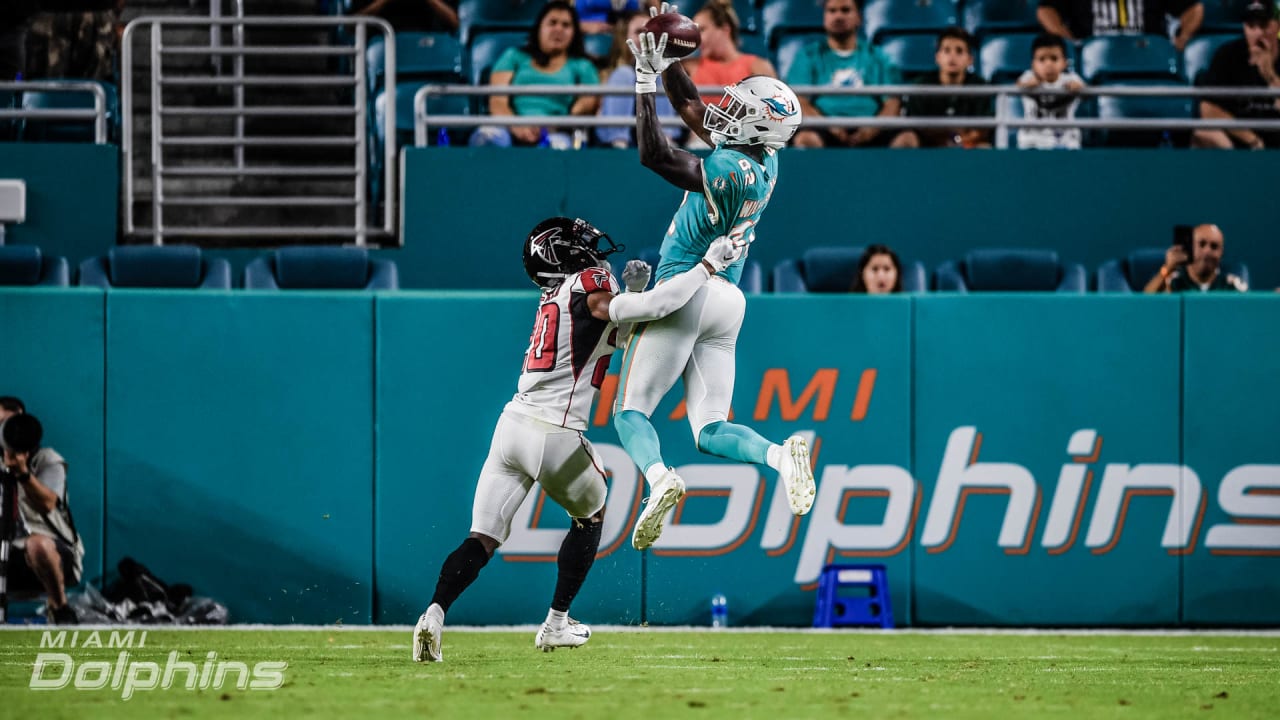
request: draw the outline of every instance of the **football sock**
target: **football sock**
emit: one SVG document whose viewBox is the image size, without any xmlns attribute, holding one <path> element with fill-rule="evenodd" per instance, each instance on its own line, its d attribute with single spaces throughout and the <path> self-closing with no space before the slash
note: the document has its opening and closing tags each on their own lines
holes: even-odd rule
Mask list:
<svg viewBox="0 0 1280 720">
<path fill-rule="evenodd" d="M 447 614 L 451 605 L 478 576 L 480 571 L 488 563 L 489 557 L 482 542 L 469 536 L 457 549 L 447 557 L 440 572 L 432 603 L 439 604 Z"/>
<path fill-rule="evenodd" d="M 624 410 L 614 415 L 614 425 L 624 449 L 639 468 L 646 470 L 656 464 L 666 467 L 661 458 L 659 439 L 648 417 L 636 410 Z"/>
<path fill-rule="evenodd" d="M 721 421 L 709 424 L 700 431 L 698 438 L 698 448 L 706 453 L 743 462 L 766 464 L 771 443 L 749 427 Z"/>
<path fill-rule="evenodd" d="M 766 463 L 772 468 L 776 470 L 780 470 L 782 459 L 783 461 L 783 448 L 781 445 L 771 444 L 768 449 L 766 457 Z"/>
<path fill-rule="evenodd" d="M 563 630 L 567 624 L 567 611 L 562 611 L 550 609 L 545 624 L 553 630 Z"/>
<path fill-rule="evenodd" d="M 555 591 L 551 605 L 551 610 L 567 613 L 572 602 L 578 593 L 594 562 L 601 538 L 602 522 L 574 519 L 560 549 L 558 556 L 558 573 Z"/>
</svg>

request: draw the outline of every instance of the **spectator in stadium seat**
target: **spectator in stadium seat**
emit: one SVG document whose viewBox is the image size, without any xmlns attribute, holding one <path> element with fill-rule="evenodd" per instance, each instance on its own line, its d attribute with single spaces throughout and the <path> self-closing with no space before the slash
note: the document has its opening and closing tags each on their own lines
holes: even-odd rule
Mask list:
<svg viewBox="0 0 1280 720">
<path fill-rule="evenodd" d="M 1220 271 L 1225 248 L 1225 241 L 1221 228 L 1212 224 L 1202 224 L 1193 228 L 1191 241 L 1193 256 L 1189 258 L 1183 245 L 1175 244 L 1167 250 L 1165 263 L 1146 285 L 1143 291 L 1148 294 L 1195 291 L 1247 291 L 1248 287 L 1240 277 Z"/>
<path fill-rule="evenodd" d="M 638 44 L 639 35 L 649 19 L 648 12 L 632 11 L 623 13 L 617 21 L 606 69 L 602 74 L 602 80 L 607 86 L 632 89 L 635 81 L 634 57 L 626 43 L 628 39 Z M 604 96 L 600 113 L 601 117 L 620 117 L 635 118 L 635 93 L 629 92 L 624 95 Z M 601 144 L 617 148 L 634 147 L 633 127 L 599 127 L 594 130 L 596 139 Z M 658 113 L 662 116 L 678 117 L 665 94 L 659 91 L 656 100 Z M 674 141 L 678 142 L 682 135 L 682 126 L 664 127 L 664 132 Z M 661 82 L 660 76 L 657 80 L 660 88 Z"/>
<path fill-rule="evenodd" d="M 973 38 L 962 28 L 950 27 L 939 35 L 935 57 L 939 70 L 938 76 L 921 78 L 917 85 L 972 86 L 986 84 L 980 77 L 968 71 L 973 62 Z M 994 113 L 992 97 L 955 95 L 951 96 L 920 95 L 908 98 L 905 104 L 905 115 L 916 117 L 991 117 Z M 967 148 L 990 147 L 990 130 L 958 127 L 950 128 L 931 128 L 903 131 L 894 140 L 891 147 L 960 147 Z"/>
<path fill-rule="evenodd" d="M 564 0 L 550 0 L 542 8 L 531 29 L 525 47 L 507 49 L 495 63 L 489 81 L 491 86 L 566 85 L 594 85 L 599 83 L 598 72 L 585 50 L 579 20 L 574 6 Z M 495 95 L 490 98 L 490 114 L 495 116 L 546 115 L 551 116 L 594 115 L 599 107 L 599 96 L 545 95 Z M 572 147 L 574 134 L 568 131 L 534 126 L 481 126 L 470 139 L 471 145 L 524 146 L 538 145 L 545 135 L 551 147 L 565 149 Z"/>
<path fill-rule="evenodd" d="M 860 40 L 858 35 L 862 22 L 859 5 L 853 0 L 826 0 L 824 4 L 823 26 L 827 38 L 812 42 L 802 48 L 789 70 L 785 81 L 790 85 L 829 85 L 837 87 L 854 87 L 901 84 L 901 75 L 879 48 Z M 899 116 L 902 104 L 899 97 L 832 95 L 799 98 L 805 118 L 828 116 L 842 117 Z M 841 147 L 888 146 L 897 132 L 870 127 L 849 128 L 834 127 L 818 129 L 801 129 L 792 141 L 796 147 Z"/>
<path fill-rule="evenodd" d="M 24 77 L 28 79 L 48 79 L 67 78 L 112 81 L 115 70 L 115 58 L 119 45 L 119 21 L 125 0 L 40 0 L 34 4 L 41 10 L 29 19 L 26 41 L 26 57 Z"/>
<path fill-rule="evenodd" d="M 684 61 L 684 67 L 696 86 L 707 86 L 726 87 L 754 75 L 763 75 L 777 78 L 777 72 L 769 59 L 740 51 L 740 21 L 731 0 L 709 0 L 692 18 L 701 30 L 702 40 L 700 51 L 697 55 Z M 689 147 L 707 147 L 695 134 L 690 134 Z M 703 96 L 703 102 L 709 105 L 717 103 L 721 98 L 719 93 L 713 96 Z"/>
<path fill-rule="evenodd" d="M 1024 108 L 1024 115 L 1029 118 L 1073 119 L 1080 101 L 1077 93 L 1084 87 L 1084 81 L 1075 73 L 1067 70 L 1066 41 L 1060 37 L 1046 32 L 1032 41 L 1032 66 L 1016 82 L 1021 88 L 1063 91 L 1053 95 L 1026 95 L 1021 98 Z M 1080 128 L 1023 128 L 1018 131 L 1017 144 L 1020 149 L 1081 149 L 1081 135 Z"/>
<path fill-rule="evenodd" d="M 1242 37 L 1223 44 L 1214 54 L 1208 71 L 1201 75 L 1199 84 L 1205 86 L 1280 88 L 1280 3 L 1256 0 L 1247 6 Z M 1201 117 L 1208 119 L 1253 119 L 1280 120 L 1280 99 L 1259 97 L 1249 98 L 1219 98 L 1203 98 L 1200 102 Z M 1192 137 L 1192 147 L 1226 149 L 1235 147 L 1253 149 L 1280 148 L 1280 131 L 1255 131 L 1245 130 L 1197 130 Z"/>
<path fill-rule="evenodd" d="M 363 0 L 356 5 L 355 15 L 380 17 L 390 23 L 397 32 L 455 32 L 459 29 L 458 0 Z"/>
<path fill-rule="evenodd" d="M 26 414 L 24 404 L 15 396 L 0 397 L 0 443 L 3 447 L 3 471 L 18 489 L 19 521 L 8 570 L 8 590 L 16 594 L 46 594 L 49 623 L 76 624 L 76 614 L 67 602 L 66 587 L 79 584 L 85 549 L 73 522 L 67 500 L 67 463 L 55 450 L 41 445 L 43 429 L 36 417 Z"/>
<path fill-rule="evenodd" d="M 874 244 L 867 247 L 859 259 L 856 272 L 850 292 L 868 294 L 884 294 L 899 293 L 903 291 L 901 262 L 897 254 L 888 245 Z"/>
<path fill-rule="evenodd" d="M 1044 30 L 1072 41 L 1080 40 L 1090 36 L 1148 34 L 1165 36 L 1167 30 L 1166 15 L 1178 18 L 1179 29 L 1172 42 L 1180 53 L 1199 29 L 1204 19 L 1204 6 L 1199 0 L 1144 0 L 1136 5 L 1130 0 L 1040 0 L 1036 15 Z"/>
</svg>

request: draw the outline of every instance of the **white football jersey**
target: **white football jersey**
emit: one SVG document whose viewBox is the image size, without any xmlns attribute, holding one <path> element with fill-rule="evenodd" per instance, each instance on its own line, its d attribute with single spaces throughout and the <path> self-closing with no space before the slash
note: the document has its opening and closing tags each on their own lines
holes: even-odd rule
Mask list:
<svg viewBox="0 0 1280 720">
<path fill-rule="evenodd" d="M 587 429 L 591 406 L 604 379 L 617 341 L 617 329 L 614 323 L 592 317 L 587 302 L 588 294 L 601 290 L 618 294 L 618 284 L 608 271 L 600 268 L 590 268 L 564 281 L 542 295 L 518 385 L 518 391 L 506 408 L 559 426 L 582 431 Z"/>
</svg>

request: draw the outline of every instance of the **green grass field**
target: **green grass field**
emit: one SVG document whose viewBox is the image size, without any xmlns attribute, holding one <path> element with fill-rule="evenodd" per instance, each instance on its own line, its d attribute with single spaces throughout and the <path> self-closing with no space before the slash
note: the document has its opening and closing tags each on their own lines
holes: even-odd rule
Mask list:
<svg viewBox="0 0 1280 720">
<path fill-rule="evenodd" d="M 445 632 L 444 664 L 418 665 L 409 660 L 409 631 L 305 630 L 149 631 L 142 649 L 138 630 L 128 660 L 166 664 L 170 652 L 199 665 L 212 650 L 220 661 L 287 661 L 283 686 L 273 691 L 236 689 L 232 673 L 222 688 L 186 690 L 180 680 L 170 689 L 139 690 L 126 702 L 120 689 L 29 690 L 37 653 L 65 653 L 77 663 L 118 660 L 120 648 L 41 648 L 41 631 L 0 631 L 0 705 L 6 718 L 49 718 L 358 717 L 663 719 L 668 717 L 713 718 L 943 717 L 950 718 L 1061 717 L 1080 718 L 1280 718 L 1280 635 L 1146 635 L 716 632 L 598 631 L 585 648 L 545 654 L 533 650 L 533 632 Z M 44 678 L 57 678 L 62 664 L 45 667 Z"/>
</svg>

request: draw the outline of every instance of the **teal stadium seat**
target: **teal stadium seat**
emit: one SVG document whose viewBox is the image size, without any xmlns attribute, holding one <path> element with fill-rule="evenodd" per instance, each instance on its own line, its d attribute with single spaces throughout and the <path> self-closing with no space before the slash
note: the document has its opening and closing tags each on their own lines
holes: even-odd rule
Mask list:
<svg viewBox="0 0 1280 720">
<path fill-rule="evenodd" d="M 24 245 L 0 246 L 0 286 L 24 286 L 67 287 L 69 283 L 69 269 L 67 260 L 63 257 L 43 255 L 39 247 Z"/>
<path fill-rule="evenodd" d="M 1030 68 L 1032 55 L 1031 49 L 1036 34 L 1001 34 L 987 37 L 982 41 L 978 54 L 979 73 L 988 82 L 996 84 L 1009 84 L 1015 82 L 1022 73 Z M 1067 47 L 1068 66 L 1073 69 L 1079 67 L 1074 46 L 1068 42 Z"/>
<path fill-rule="evenodd" d="M 1046 250 L 1022 249 L 981 249 L 972 251 L 959 261 L 948 261 L 936 268 L 934 276 L 934 290 L 962 292 L 978 291 L 1042 291 L 1072 293 L 1084 293 L 1087 289 L 1086 275 L 1082 264 L 1060 262 L 1057 252 Z"/>
<path fill-rule="evenodd" d="M 471 42 L 466 63 L 465 74 L 471 84 L 480 85 L 485 83 L 494 64 L 507 48 L 523 46 L 527 39 L 527 32 L 494 32 L 475 35 Z M 483 105 L 487 108 L 487 103 L 482 98 Z"/>
<path fill-rule="evenodd" d="M 231 288 L 230 263 L 225 259 L 205 259 L 199 248 L 192 246 L 147 246 L 115 246 L 106 255 L 90 258 L 81 263 L 79 270 L 79 285 L 105 288 L 158 288 L 227 290 Z"/>
<path fill-rule="evenodd" d="M 740 37 L 739 48 L 741 52 L 756 55 L 768 59 L 770 58 L 769 48 L 763 35 L 741 34 Z"/>
<path fill-rule="evenodd" d="M 761 29 L 768 48 L 777 47 L 783 36 L 792 34 L 822 32 L 823 28 L 823 0 L 766 0 L 761 9 Z"/>
<path fill-rule="evenodd" d="M 1218 48 L 1227 42 L 1240 37 L 1240 33 L 1228 34 L 1198 35 L 1189 42 L 1183 51 L 1182 62 L 1183 70 L 1182 74 L 1185 81 L 1191 84 L 1196 84 L 1203 73 L 1209 69 L 1212 59 Z"/>
<path fill-rule="evenodd" d="M 1095 98 L 1097 117 L 1105 119 L 1157 119 L 1161 118 L 1188 119 L 1194 117 L 1195 103 L 1190 96 L 1132 97 L 1099 96 Z M 1156 147 L 1161 145 L 1183 147 L 1188 144 L 1190 136 L 1188 130 L 1123 130 L 1114 129 L 1099 131 L 1097 144 L 1110 147 Z M 1107 83 L 1106 86 L 1170 85 L 1168 81 L 1134 81 Z"/>
<path fill-rule="evenodd" d="M 602 63 L 608 59 L 612 45 L 612 34 L 588 34 L 583 37 L 585 49 L 588 54 Z"/>
<path fill-rule="evenodd" d="M 740 33 L 748 35 L 761 35 L 761 13 L 759 5 L 753 0 L 733 0 L 733 7 L 739 19 L 740 27 Z M 690 9 L 681 7 L 682 12 L 688 11 L 689 16 L 696 12 L 691 5 Z"/>
<path fill-rule="evenodd" d="M 1101 292 L 1114 293 L 1133 293 L 1142 292 L 1147 282 L 1151 280 L 1163 265 L 1165 258 L 1166 248 L 1142 248 L 1134 251 L 1124 258 L 1112 259 L 1102 264 L 1098 269 L 1096 275 L 1097 290 Z M 1224 265 L 1224 270 L 1235 275 L 1247 284 L 1249 279 L 1248 266 L 1238 263 Z"/>
<path fill-rule="evenodd" d="M 799 54 L 805 46 L 813 42 L 820 42 L 825 40 L 825 34 L 821 33 L 806 32 L 802 33 L 786 34 L 780 40 L 775 55 L 775 66 L 781 78 L 785 79 Z"/>
<path fill-rule="evenodd" d="M 397 84 L 395 92 L 395 119 L 396 135 L 394 139 L 398 147 L 413 146 L 415 124 L 413 98 L 425 82 L 405 82 Z M 462 95 L 432 95 L 427 97 L 427 111 L 429 116 L 434 114 L 463 115 L 471 114 L 469 97 Z M 383 134 L 387 100 L 387 95 L 384 89 L 378 93 L 374 102 L 374 141 L 373 156 L 379 167 L 372 169 L 371 174 L 381 173 L 381 149 L 386 140 Z M 451 127 L 446 130 L 451 143 L 464 144 L 471 127 Z M 429 144 L 436 144 L 440 128 L 439 124 L 430 124 L 428 136 Z"/>
<path fill-rule="evenodd" d="M 458 6 L 459 24 L 459 37 L 465 45 L 479 32 L 507 31 L 521 31 L 525 36 L 533 25 L 541 8 L 545 4 L 544 0 L 461 0 Z"/>
<path fill-rule="evenodd" d="M 1041 31 L 1036 14 L 1039 0 L 968 0 L 963 4 L 962 17 L 962 24 L 971 34 L 981 37 L 996 33 L 1013 33 L 1017 32 L 1034 33 Z"/>
<path fill-rule="evenodd" d="M 945 28 L 956 24 L 957 9 L 953 0 L 866 0 L 863 9 L 863 34 L 874 42 L 879 42 L 887 35 L 922 33 L 936 35 Z"/>
<path fill-rule="evenodd" d="M 913 34 L 885 37 L 880 43 L 880 48 L 902 75 L 905 81 L 909 82 L 928 74 L 937 72 L 936 56 L 936 39 L 933 35 Z"/>
<path fill-rule="evenodd" d="M 244 286 L 250 290 L 278 290 L 301 289 L 398 290 L 398 272 L 395 262 L 370 258 L 366 248 L 325 246 L 294 246 L 277 249 L 274 253 L 256 258 L 247 265 L 244 272 Z"/>
<path fill-rule="evenodd" d="M 462 47 L 457 37 L 449 33 L 404 32 L 396 34 L 395 42 L 396 54 L 396 80 L 431 79 L 441 82 L 461 82 L 463 76 Z M 366 71 L 370 89 L 375 91 L 383 87 L 386 61 L 384 40 L 380 35 L 369 41 L 366 53 Z"/>
<path fill-rule="evenodd" d="M 1235 32 L 1238 37 L 1243 23 L 1244 10 L 1251 0 L 1199 0 L 1204 9 L 1204 17 L 1199 33 Z"/>
<path fill-rule="evenodd" d="M 1085 41 L 1081 50 L 1081 75 L 1087 83 L 1097 84 L 1119 80 L 1165 80 L 1173 82 L 1180 81 L 1178 54 L 1170 41 L 1162 36 L 1151 35 L 1094 37 Z"/>
<path fill-rule="evenodd" d="M 95 138 L 94 121 L 90 119 L 82 120 L 61 120 L 28 118 L 21 121 L 20 139 L 27 142 L 93 142 Z M 45 91 L 27 90 L 21 93 L 21 106 L 25 109 L 94 109 L 94 100 L 92 94 L 85 91 Z M 118 94 L 114 85 L 97 82 L 106 94 L 108 142 L 115 142 L 118 137 L 119 109 Z M 79 80 L 70 82 L 96 82 Z"/>
<path fill-rule="evenodd" d="M 774 293 L 848 293 L 854 281 L 858 262 L 864 251 L 863 247 L 841 247 L 817 247 L 809 249 L 800 258 L 783 261 L 776 266 L 771 274 Z M 923 292 L 927 290 L 927 280 L 924 266 L 919 261 L 903 261 L 902 262 L 902 278 L 903 292 Z"/>
</svg>

